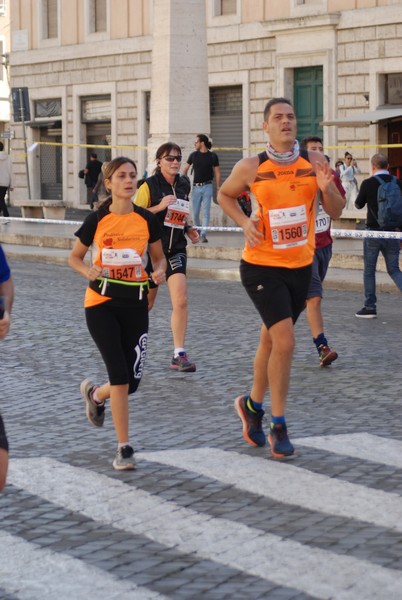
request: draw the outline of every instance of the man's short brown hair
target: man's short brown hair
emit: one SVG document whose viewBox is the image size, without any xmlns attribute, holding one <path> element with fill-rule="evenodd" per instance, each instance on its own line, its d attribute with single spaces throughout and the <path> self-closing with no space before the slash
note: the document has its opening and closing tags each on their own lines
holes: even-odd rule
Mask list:
<svg viewBox="0 0 402 600">
<path fill-rule="evenodd" d="M 264 109 L 264 121 L 266 121 L 269 115 L 269 114 L 271 107 L 277 104 L 287 104 L 291 107 L 293 108 L 293 104 L 292 103 L 289 99 L 282 97 L 275 97 L 277 98 L 273 98 L 269 101 L 267 103 Z"/>
</svg>

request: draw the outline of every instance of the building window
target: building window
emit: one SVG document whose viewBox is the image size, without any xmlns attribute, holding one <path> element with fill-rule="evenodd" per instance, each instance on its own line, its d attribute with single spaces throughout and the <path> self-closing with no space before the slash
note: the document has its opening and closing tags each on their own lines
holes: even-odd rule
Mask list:
<svg viewBox="0 0 402 600">
<path fill-rule="evenodd" d="M 34 111 L 35 119 L 61 117 L 61 99 L 46 99 L 44 100 L 39 100 L 34 102 Z"/>
<path fill-rule="evenodd" d="M 385 104 L 396 105 L 402 105 L 402 73 L 394 73 L 385 75 Z"/>
<path fill-rule="evenodd" d="M 318 14 L 324 14 L 328 12 L 328 0 L 291 0 L 290 7 L 291 8 L 290 13 L 291 18 L 317 15 Z"/>
<path fill-rule="evenodd" d="M 237 10 L 237 0 L 220 0 L 218 4 L 219 4 L 217 13 L 216 14 L 221 16 L 228 15 L 236 14 Z"/>
<path fill-rule="evenodd" d="M 5 16 L 6 14 L 6 0 L 0 0 L 0 16 Z"/>
<path fill-rule="evenodd" d="M 58 0 L 44 0 L 42 5 L 43 9 L 43 39 L 49 39 L 58 38 Z"/>
<path fill-rule="evenodd" d="M 103 122 L 111 122 L 111 98 L 109 94 L 104 96 L 101 96 L 82 98 L 81 108 L 82 110 L 82 123 Z"/>
<path fill-rule="evenodd" d="M 107 31 L 107 0 L 91 0 L 90 4 L 89 13 L 89 20 L 90 26 L 89 28 L 91 33 L 103 32 Z"/>
</svg>

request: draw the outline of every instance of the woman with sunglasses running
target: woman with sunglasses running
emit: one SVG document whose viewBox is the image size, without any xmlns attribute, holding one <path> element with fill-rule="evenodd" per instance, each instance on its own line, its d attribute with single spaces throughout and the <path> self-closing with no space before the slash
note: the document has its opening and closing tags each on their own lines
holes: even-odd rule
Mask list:
<svg viewBox="0 0 402 600">
<path fill-rule="evenodd" d="M 167 268 L 166 277 L 172 305 L 171 324 L 174 346 L 174 352 L 170 368 L 177 371 L 186 372 L 192 372 L 196 371 L 196 365 L 189 360 L 185 348 L 185 338 L 187 326 L 188 312 L 186 276 L 187 255 L 186 250 L 186 233 L 192 243 L 198 243 L 199 235 L 196 229 L 188 225 L 189 217 L 189 205 L 190 181 L 186 176 L 180 175 L 181 161 L 181 149 L 176 143 L 168 142 L 159 147 L 156 153 L 156 168 L 153 175 L 145 180 L 138 190 L 135 200 L 136 205 L 146 208 L 157 216 L 163 225 L 162 243 L 167 262 Z M 148 307 L 150 311 L 157 295 L 157 286 L 151 282 L 148 298 Z"/>
</svg>

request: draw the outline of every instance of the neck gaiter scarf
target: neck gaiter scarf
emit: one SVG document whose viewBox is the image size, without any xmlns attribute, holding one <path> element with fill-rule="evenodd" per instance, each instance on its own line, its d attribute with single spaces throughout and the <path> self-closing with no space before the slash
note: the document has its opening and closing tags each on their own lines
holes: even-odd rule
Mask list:
<svg viewBox="0 0 402 600">
<path fill-rule="evenodd" d="M 267 146 L 267 153 L 269 158 L 275 162 L 280 164 L 291 163 L 297 159 L 299 155 L 299 144 L 297 140 L 295 140 L 292 150 L 284 153 L 281 153 L 275 150 L 272 145 L 268 141 Z"/>
</svg>

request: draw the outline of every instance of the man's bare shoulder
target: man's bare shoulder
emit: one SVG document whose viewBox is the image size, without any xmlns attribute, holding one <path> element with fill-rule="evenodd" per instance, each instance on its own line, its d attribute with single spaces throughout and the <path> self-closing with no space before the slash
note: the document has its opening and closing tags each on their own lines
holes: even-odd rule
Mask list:
<svg viewBox="0 0 402 600">
<path fill-rule="evenodd" d="M 243 163 L 245 169 L 246 168 L 251 168 L 255 169 L 259 164 L 259 158 L 258 156 L 254 156 L 252 157 L 244 158 L 239 161 L 239 163 Z"/>
<path fill-rule="evenodd" d="M 257 155 L 253 157 L 243 158 L 235 165 L 235 169 L 237 173 L 242 174 L 247 180 L 251 178 L 253 179 L 258 168 L 259 164 L 259 159 Z"/>
</svg>

